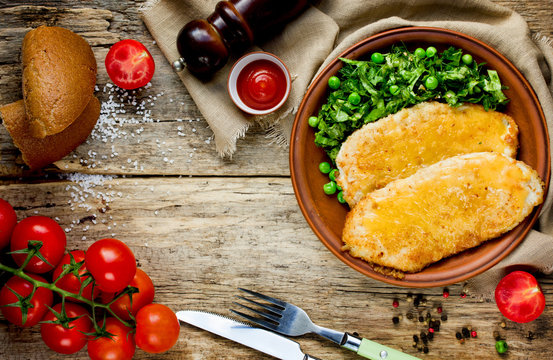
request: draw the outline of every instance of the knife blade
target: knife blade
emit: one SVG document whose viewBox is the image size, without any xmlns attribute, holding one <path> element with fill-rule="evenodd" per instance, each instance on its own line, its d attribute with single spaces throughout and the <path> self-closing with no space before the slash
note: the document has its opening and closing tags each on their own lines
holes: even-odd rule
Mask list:
<svg viewBox="0 0 553 360">
<path fill-rule="evenodd" d="M 226 338 L 264 353 L 283 360 L 321 360 L 302 352 L 299 343 L 282 336 L 269 331 L 253 327 L 235 320 L 216 314 L 200 311 L 184 310 L 176 313 L 178 319 L 181 321 Z"/>
</svg>

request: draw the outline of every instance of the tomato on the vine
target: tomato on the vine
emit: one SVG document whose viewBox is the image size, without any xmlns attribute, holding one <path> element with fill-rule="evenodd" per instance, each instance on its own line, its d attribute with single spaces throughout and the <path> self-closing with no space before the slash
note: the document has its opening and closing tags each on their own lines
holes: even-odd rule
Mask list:
<svg viewBox="0 0 553 360">
<path fill-rule="evenodd" d="M 16 225 L 17 221 L 17 216 L 12 206 L 6 201 L 0 198 L 0 249 L 6 247 L 9 243 L 10 238 L 13 230 Z"/>
<path fill-rule="evenodd" d="M 14 228 L 11 238 L 10 248 L 12 252 L 28 248 L 29 241 L 41 241 L 42 245 L 38 251 L 47 262 L 44 261 L 35 255 L 25 268 L 26 271 L 34 273 L 44 273 L 53 269 L 59 262 L 64 254 L 66 243 L 66 236 L 64 231 L 57 222 L 47 217 L 41 216 L 31 216 L 20 221 Z M 28 254 L 11 254 L 14 260 L 20 267 L 24 262 Z"/>
<path fill-rule="evenodd" d="M 105 59 L 105 66 L 110 79 L 118 86 L 124 89 L 132 90 L 146 85 L 152 79 L 155 69 L 155 64 L 152 56 L 143 44 L 135 40 L 130 39 L 126 39 L 118 42 L 113 45 L 108 52 Z"/>
<path fill-rule="evenodd" d="M 86 345 L 88 340 L 85 333 L 89 333 L 92 329 L 92 321 L 90 320 L 88 311 L 83 307 L 79 305 L 71 303 L 65 303 L 64 305 L 66 318 L 70 319 L 77 318 L 67 323 L 69 328 L 65 328 L 60 324 L 47 323 L 43 322 L 40 327 L 42 339 L 47 346 L 58 353 L 67 354 L 72 354 L 80 350 Z M 56 321 L 60 319 L 54 313 L 50 311 L 44 317 L 41 321 Z M 60 303 L 55 305 L 52 309 L 60 315 L 63 321 L 62 304 Z"/>
<path fill-rule="evenodd" d="M 120 240 L 107 238 L 99 240 L 92 244 L 87 251 L 85 257 L 85 263 L 86 267 L 95 280 L 98 287 L 105 292 L 119 292 L 129 285 L 133 278 L 136 272 L 136 261 L 134 255 L 128 246 Z"/>
<path fill-rule="evenodd" d="M 64 265 L 71 265 L 71 255 L 73 258 L 73 263 L 75 267 L 79 262 L 84 262 L 79 268 L 77 272 L 79 276 L 72 272 L 68 273 L 56 282 L 56 285 L 60 288 L 75 294 L 78 294 L 81 288 L 82 284 L 89 276 L 82 276 L 88 272 L 84 264 L 85 256 L 85 252 L 81 250 L 75 250 L 65 255 L 55 269 L 52 278 L 54 282 L 57 279 L 63 271 Z M 94 284 L 90 283 L 83 288 L 81 295 L 90 300 L 94 299 L 99 295 L 100 291 L 97 287 L 92 288 Z M 78 301 L 73 298 L 67 296 L 67 300 L 74 301 Z"/>
<path fill-rule="evenodd" d="M 25 327 L 29 327 L 37 324 L 48 310 L 47 306 L 51 306 L 53 301 L 53 295 L 51 290 L 42 287 L 38 287 L 30 299 L 29 297 L 33 291 L 33 284 L 14 274 L 6 283 L 0 291 L 0 310 L 7 320 L 14 324 Z M 23 298 L 21 305 L 27 309 L 26 319 L 24 321 L 21 307 L 17 306 L 5 306 L 19 302 L 17 294 Z M 42 282 L 47 282 L 44 278 L 34 274 L 27 274 L 32 278 Z"/>
<path fill-rule="evenodd" d="M 166 306 L 161 304 L 149 304 L 142 308 L 138 313 L 136 317 L 136 330 L 135 337 L 136 345 L 143 350 L 150 353 L 160 353 L 169 350 L 177 342 L 180 330 L 180 324 L 174 312 Z"/>
<path fill-rule="evenodd" d="M 125 320 L 130 320 L 129 311 L 134 317 L 141 308 L 148 304 L 152 303 L 155 295 L 155 292 L 153 283 L 149 276 L 143 271 L 137 268 L 135 276 L 129 285 L 138 289 L 138 292 L 132 294 L 132 307 L 130 302 L 131 294 L 125 294 L 111 304 L 110 308 L 116 315 Z M 111 301 L 116 294 L 108 293 L 102 293 L 101 297 L 103 303 L 107 303 Z"/>
<path fill-rule="evenodd" d="M 91 360 L 109 360 L 114 359 L 121 360 L 132 359 L 135 352 L 136 345 L 132 334 L 130 333 L 133 329 L 127 327 L 115 318 L 110 317 L 105 320 L 105 330 L 109 333 L 113 335 L 113 337 L 102 337 L 95 339 L 88 340 L 88 354 Z M 101 328 L 104 322 L 100 321 L 99 325 Z"/>
</svg>

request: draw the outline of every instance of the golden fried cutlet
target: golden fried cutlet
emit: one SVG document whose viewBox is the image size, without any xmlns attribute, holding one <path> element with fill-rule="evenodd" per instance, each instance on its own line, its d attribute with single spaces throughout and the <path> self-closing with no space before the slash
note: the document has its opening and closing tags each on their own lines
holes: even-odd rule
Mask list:
<svg viewBox="0 0 553 360">
<path fill-rule="evenodd" d="M 391 181 L 410 176 L 420 168 L 453 156 L 468 153 L 493 151 L 512 157 L 516 156 L 518 145 L 518 128 L 512 117 L 495 111 L 485 111 L 481 105 L 464 105 L 455 109 L 448 105 L 435 102 L 428 102 L 419 104 L 372 123 L 368 123 L 351 135 L 343 144 L 336 160 L 339 171 L 338 183 L 342 188 L 345 199 L 352 208 L 366 193 L 383 187 Z"/>
<path fill-rule="evenodd" d="M 343 232 L 344 250 L 371 263 L 407 272 L 418 272 L 428 265 L 497 237 L 515 227 L 538 205 L 543 201 L 543 184 L 536 172 L 524 163 L 497 153 L 484 152 L 455 156 L 421 169 L 409 177 L 391 182 L 385 187 L 366 195 L 348 214 Z"/>
</svg>

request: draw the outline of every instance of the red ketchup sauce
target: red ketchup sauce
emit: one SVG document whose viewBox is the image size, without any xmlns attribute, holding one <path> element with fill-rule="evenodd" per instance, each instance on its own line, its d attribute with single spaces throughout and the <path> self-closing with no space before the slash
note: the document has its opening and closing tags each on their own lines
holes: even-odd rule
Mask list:
<svg viewBox="0 0 553 360">
<path fill-rule="evenodd" d="M 261 59 L 252 62 L 244 67 L 238 76 L 237 81 L 237 91 L 240 98 L 246 105 L 256 110 L 266 110 L 274 107 L 282 100 L 285 95 L 287 86 L 285 73 L 278 65 L 268 60 Z"/>
</svg>

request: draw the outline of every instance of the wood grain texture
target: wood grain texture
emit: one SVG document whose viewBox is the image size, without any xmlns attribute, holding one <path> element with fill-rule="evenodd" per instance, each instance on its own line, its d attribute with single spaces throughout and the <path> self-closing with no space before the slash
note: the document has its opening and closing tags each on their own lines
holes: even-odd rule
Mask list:
<svg viewBox="0 0 553 360">
<path fill-rule="evenodd" d="M 441 288 L 414 290 L 395 287 L 374 281 L 354 271 L 338 260 L 319 242 L 306 223 L 296 203 L 289 177 L 287 149 L 273 144 L 257 126 L 238 142 L 238 150 L 232 159 L 221 160 L 215 152 L 210 130 L 189 95 L 156 46 L 139 18 L 138 8 L 144 1 L 94 0 L 75 2 L 66 0 L 40 1 L 0 0 L 0 104 L 21 99 L 19 57 L 21 40 L 28 30 L 42 24 L 63 26 L 78 32 L 91 43 L 99 65 L 97 97 L 112 108 L 105 108 L 105 126 L 72 154 L 40 173 L 29 173 L 18 161 L 19 154 L 3 127 L 0 132 L 0 196 L 15 205 L 19 218 L 39 214 L 55 218 L 67 232 L 69 249 L 84 249 L 97 239 L 114 236 L 128 243 L 135 253 L 139 266 L 150 275 L 156 286 L 156 299 L 175 310 L 192 309 L 215 311 L 228 316 L 238 285 L 260 291 L 302 306 L 318 324 L 328 327 L 358 333 L 368 338 L 427 359 L 551 359 L 553 279 L 546 277 L 540 278 L 547 302 L 545 313 L 531 324 L 515 324 L 507 320 L 505 329 L 498 325 L 504 320 L 494 304 L 460 297 L 461 283 L 450 287 L 451 296 L 444 300 Z M 103 61 L 110 45 L 123 38 L 133 38 L 145 43 L 156 60 L 156 74 L 150 88 L 126 95 L 109 88 Z M 177 345 L 165 355 L 149 355 L 137 349 L 136 359 L 269 359 L 259 353 L 184 324 Z M 0 359 L 62 359 L 42 343 L 38 327 L 23 329 L 11 325 L 0 315 Z M 553 3 L 549 0 L 527 1 L 493 1 L 512 8 L 525 17 L 532 32 L 553 37 Z M 430 352 L 426 356 L 412 348 L 412 337 L 425 327 L 416 320 L 407 320 L 407 312 L 437 315 L 437 305 L 442 306 L 449 319 L 429 344 Z M 323 359 L 357 359 L 355 355 L 315 336 L 296 338 L 304 351 Z M 493 330 L 498 330 L 510 345 L 508 356 L 498 356 L 494 349 Z M 74 173 L 90 174 L 102 185 L 89 188 L 67 180 Z M 478 337 L 461 344 L 455 340 L 455 332 L 469 325 L 478 331 Z M 406 298 L 409 293 L 423 295 L 427 302 L 417 308 Z M 144 102 L 148 114 L 139 114 L 129 101 Z M 86 359 L 84 350 L 65 359 Z M 401 314 L 402 318 L 397 326 L 392 323 L 392 317 Z M 400 300 L 398 309 L 391 307 L 394 299 Z"/>
</svg>

